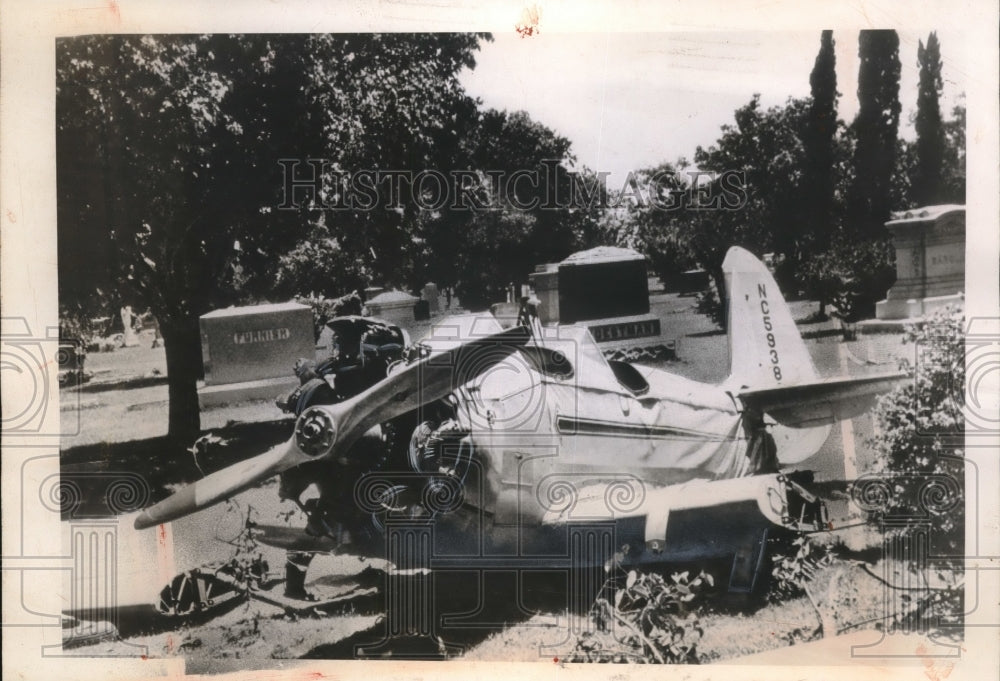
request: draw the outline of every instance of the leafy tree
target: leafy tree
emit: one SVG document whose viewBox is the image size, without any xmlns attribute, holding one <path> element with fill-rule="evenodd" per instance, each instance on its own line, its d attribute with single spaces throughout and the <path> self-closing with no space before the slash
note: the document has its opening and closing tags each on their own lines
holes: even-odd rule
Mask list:
<svg viewBox="0 0 1000 681">
<path fill-rule="evenodd" d="M 295 211 L 277 209 L 287 198 L 280 159 L 325 158 L 333 169 L 428 168 L 457 148 L 463 117 L 474 113 L 475 105 L 458 83 L 458 72 L 474 65 L 473 55 L 483 35 L 397 34 L 382 36 L 226 36 L 93 36 L 62 40 L 57 44 L 57 131 L 60 262 L 87 265 L 61 268 L 60 296 L 68 308 L 91 309 L 101 293 L 155 312 L 165 341 L 170 394 L 169 433 L 188 442 L 200 429 L 196 385 L 201 370 L 198 316 L 213 308 L 272 296 L 282 252 L 295 259 L 297 244 L 325 225 L 338 228 L 338 245 L 359 263 L 345 283 L 352 285 L 366 266 L 385 278 L 404 276 L 414 265 L 407 260 L 406 212 L 362 210 L 321 221 L 323 192 L 304 199 Z M 382 249 L 380 259 L 370 256 L 376 244 Z"/>
<path fill-rule="evenodd" d="M 525 257 L 525 244 L 537 224 L 537 218 L 528 212 L 512 209 L 475 212 L 466 226 L 465 245 L 455 264 L 459 279 L 457 293 L 464 307 L 471 310 L 484 310 L 492 303 L 504 300 L 504 291 L 508 285 L 526 281 L 531 265 L 531 260 Z"/>
<path fill-rule="evenodd" d="M 926 548 L 916 550 L 909 561 L 906 550 L 893 557 L 905 561 L 908 569 L 920 575 L 928 566 L 920 557 L 932 555 L 937 584 L 923 583 L 926 588 L 904 599 L 905 607 L 894 614 L 888 626 L 922 626 L 935 621 L 942 627 L 961 625 L 964 609 L 963 566 L 965 527 L 965 472 L 964 468 L 966 352 L 965 317 L 958 307 L 949 307 L 906 329 L 904 342 L 914 346 L 909 358 L 900 362 L 909 379 L 879 399 L 874 414 L 877 426 L 869 443 L 877 454 L 873 470 L 855 483 L 851 495 L 892 540 Z"/>
<path fill-rule="evenodd" d="M 926 45 L 920 40 L 918 45 L 919 85 L 915 126 L 917 135 L 916 146 L 917 165 L 913 176 L 911 195 L 914 203 L 921 206 L 939 204 L 944 199 L 943 169 L 945 146 L 945 136 L 939 102 L 942 86 L 940 46 L 935 32 L 930 32 Z"/>
<path fill-rule="evenodd" d="M 311 228 L 307 235 L 286 252 L 280 255 L 276 269 L 273 292 L 277 297 L 286 299 L 305 294 L 315 294 L 321 297 L 337 297 L 345 291 L 363 290 L 373 278 L 371 264 L 368 259 L 359 258 L 343 245 L 346 228 L 332 229 L 322 220 Z"/>
<path fill-rule="evenodd" d="M 758 94 L 750 102 L 735 112 L 735 125 L 722 126 L 722 134 L 714 146 L 707 148 L 698 147 L 695 157 L 697 168 L 717 174 L 712 185 L 701 189 L 689 215 L 693 217 L 684 228 L 683 240 L 690 253 L 711 275 L 721 296 L 724 291 L 724 279 L 721 268 L 727 249 L 736 244 L 759 254 L 772 249 L 793 263 L 799 261 L 804 237 L 801 231 L 802 199 L 800 191 L 805 151 L 798 134 L 808 111 L 808 101 L 791 99 L 784 105 L 761 110 Z M 738 199 L 735 204 L 716 201 L 715 197 L 721 196 L 719 182 L 724 177 L 738 190 L 729 197 Z"/>
<path fill-rule="evenodd" d="M 952 109 L 952 118 L 943 124 L 945 136 L 944 163 L 942 183 L 943 187 L 942 201 L 948 203 L 959 203 L 964 204 L 966 200 L 966 109 L 964 103 L 959 103 Z"/>
<path fill-rule="evenodd" d="M 446 172 L 462 165 L 464 140 L 474 133 L 478 118 L 476 102 L 466 94 L 457 76 L 463 69 L 475 67 L 475 54 L 481 41 L 492 39 L 486 34 L 387 34 L 383 35 L 343 34 L 313 36 L 309 69 L 314 104 L 322 120 L 324 158 L 331 160 L 330 171 L 405 171 L 416 179 L 425 169 Z M 400 196 L 393 196 L 388 181 L 381 185 L 377 204 L 370 209 L 337 211 L 325 221 L 336 230 L 345 250 L 370 264 L 373 282 L 412 289 L 422 283 L 417 273 L 427 266 L 426 235 L 420 202 L 413 198 L 421 189 L 403 181 L 398 188 Z"/>
<path fill-rule="evenodd" d="M 198 431 L 198 410 L 195 383 L 201 372 L 198 316 L 223 298 L 227 280 L 231 279 L 234 248 L 247 205 L 231 206 L 233 213 L 220 215 L 218 197 L 241 192 L 240 176 L 232 171 L 238 156 L 233 155 L 228 168 L 218 149 L 239 147 L 244 125 L 224 108 L 223 101 L 233 85 L 232 74 L 221 69 L 214 39 L 206 36 L 144 37 L 85 37 L 60 42 L 57 82 L 60 254 L 63 263 L 87 263 L 87 267 L 63 267 L 60 279 L 61 297 L 82 302 L 98 288 L 117 291 L 123 300 L 151 308 L 157 316 L 166 347 L 169 382 L 171 434 L 189 438 Z"/>
<path fill-rule="evenodd" d="M 667 285 L 678 282 L 680 274 L 694 266 L 695 262 L 686 242 L 689 237 L 688 230 L 693 217 L 686 209 L 692 198 L 690 176 L 683 173 L 682 169 L 688 165 L 684 159 L 679 159 L 674 163 L 665 163 L 635 172 L 636 186 L 645 189 L 647 195 L 640 201 L 627 201 L 620 209 L 625 212 L 620 217 L 622 223 L 616 229 L 615 237 L 618 245 L 634 249 L 645 255 L 653 272 Z"/>
<path fill-rule="evenodd" d="M 852 125 L 856 139 L 853 163 L 853 178 L 847 204 L 847 228 L 862 238 L 879 238 L 885 235 L 884 223 L 889 219 L 892 206 L 890 202 L 890 186 L 896 161 L 897 141 L 900 111 L 899 92 L 900 68 L 898 34 L 892 30 L 862 30 L 859 36 L 859 58 L 860 62 L 858 86 L 859 111 Z"/>
<path fill-rule="evenodd" d="M 472 201 L 481 207 L 467 211 L 452 211 L 433 218 L 443 228 L 429 238 L 436 239 L 436 262 L 440 271 L 449 271 L 456 282 L 458 295 L 465 307 L 482 308 L 501 299 L 508 283 L 524 283 L 536 264 L 559 261 L 574 251 L 601 239 L 598 224 L 601 205 L 596 198 L 592 203 L 574 200 L 574 184 L 592 187 L 600 180 L 586 171 L 574 171 L 570 141 L 522 112 L 488 110 L 482 113 L 466 141 L 467 167 L 476 177 Z M 451 244 L 442 244 L 441 234 L 447 234 Z"/>
<path fill-rule="evenodd" d="M 895 279 L 894 249 L 889 239 L 860 240 L 843 233 L 838 233 L 827 250 L 814 256 L 802 266 L 802 276 L 809 284 L 809 291 L 833 304 L 835 316 L 850 324 L 873 315 L 876 301 L 881 300 Z"/>
</svg>

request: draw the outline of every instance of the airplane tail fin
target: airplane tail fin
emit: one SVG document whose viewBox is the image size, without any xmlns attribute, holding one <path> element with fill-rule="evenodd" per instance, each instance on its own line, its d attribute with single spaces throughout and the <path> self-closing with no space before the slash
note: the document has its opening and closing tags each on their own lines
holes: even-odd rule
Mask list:
<svg viewBox="0 0 1000 681">
<path fill-rule="evenodd" d="M 723 264 L 728 300 L 728 320 L 730 371 L 727 383 L 733 389 L 747 388 L 764 389 L 801 384 L 816 380 L 817 374 L 808 351 L 795 324 L 788 307 L 773 277 L 764 264 L 749 252 L 739 247 L 729 249 Z"/>
<path fill-rule="evenodd" d="M 869 407 L 876 396 L 891 389 L 906 377 L 903 373 L 847 378 L 820 379 L 788 307 L 771 274 L 761 262 L 746 250 L 734 246 L 728 251 L 723 267 L 729 299 L 728 314 L 730 369 L 726 387 L 744 408 L 766 417 L 774 424 L 769 430 L 777 446 L 779 461 L 783 464 L 798 463 L 817 452 L 826 440 L 832 423 L 857 416 Z"/>
</svg>

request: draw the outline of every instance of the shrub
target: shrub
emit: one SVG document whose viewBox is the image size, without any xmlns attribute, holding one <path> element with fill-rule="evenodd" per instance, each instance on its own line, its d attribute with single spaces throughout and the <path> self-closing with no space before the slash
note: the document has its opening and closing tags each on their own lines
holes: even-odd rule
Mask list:
<svg viewBox="0 0 1000 681">
<path fill-rule="evenodd" d="M 857 481 L 853 496 L 872 512 L 870 520 L 883 524 L 883 531 L 914 546 L 913 560 L 904 555 L 888 555 L 883 558 L 902 560 L 909 572 L 918 573 L 926 588 L 910 590 L 900 595 L 902 607 L 892 614 L 890 626 L 907 628 L 935 621 L 941 626 L 958 626 L 963 619 L 964 580 L 962 558 L 964 551 L 964 437 L 965 339 L 963 314 L 956 308 L 948 308 L 933 315 L 923 324 L 906 328 L 905 342 L 915 345 L 914 362 L 905 359 L 900 365 L 911 377 L 905 384 L 880 399 L 875 412 L 878 428 L 870 443 L 878 454 L 874 475 Z M 934 557 L 934 579 L 921 558 L 921 553 Z"/>
<path fill-rule="evenodd" d="M 675 573 L 668 579 L 657 573 L 642 573 L 633 570 L 606 583 L 588 615 L 596 627 L 597 632 L 586 632 L 578 637 L 575 651 L 567 659 L 571 662 L 622 662 L 633 661 L 675 664 L 699 662 L 696 647 L 704 632 L 693 610 L 706 585 L 713 586 L 713 577 L 704 571 L 692 578 L 689 572 Z"/>
<path fill-rule="evenodd" d="M 964 476 L 963 441 L 964 437 L 965 339 L 963 313 L 954 306 L 934 314 L 922 324 L 906 327 L 904 342 L 915 346 L 914 362 L 904 358 L 899 367 L 911 377 L 905 383 L 880 399 L 875 411 L 878 429 L 869 443 L 879 455 L 874 472 L 883 483 L 878 517 L 893 517 L 905 529 L 909 520 L 913 526 L 930 524 L 933 538 L 945 542 L 949 549 L 960 551 L 964 530 Z"/>
</svg>

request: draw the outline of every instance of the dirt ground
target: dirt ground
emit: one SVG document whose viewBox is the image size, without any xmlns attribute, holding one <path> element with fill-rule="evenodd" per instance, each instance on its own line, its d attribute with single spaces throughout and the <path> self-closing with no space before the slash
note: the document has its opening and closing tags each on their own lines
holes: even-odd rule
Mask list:
<svg viewBox="0 0 1000 681">
<path fill-rule="evenodd" d="M 184 656 L 189 673 L 254 668 L 276 658 L 351 658 L 359 656 L 456 657 L 478 660 L 534 660 L 568 655 L 585 620 L 567 609 L 565 589 L 544 580 L 528 598 L 529 608 L 508 594 L 524 585 L 500 584 L 493 593 L 467 574 L 433 575 L 431 592 L 448 596 L 430 637 L 395 637 L 383 646 L 390 630 L 396 635 L 399 623 L 387 621 L 384 591 L 317 612 L 291 614 L 285 609 L 254 598 L 236 600 L 226 611 L 208 620 L 163 619 L 141 595 L 119 613 L 119 638 L 78 645 L 76 654 Z M 138 470 L 150 483 L 152 501 L 166 496 L 186 480 L 255 454 L 287 438 L 293 423 L 270 402 L 253 402 L 204 412 L 203 427 L 230 442 L 209 460 L 196 461 L 183 449 L 170 448 L 165 441 L 167 395 L 163 349 L 143 346 L 89 356 L 86 364 L 96 378 L 80 389 L 60 393 L 64 422 L 79 424 L 63 438 L 63 472 Z M 711 607 L 701 616 L 706 633 L 697 650 L 703 662 L 726 660 L 816 639 L 820 621 L 808 598 L 801 596 L 778 603 Z M 811 322 L 816 303 L 805 301 L 790 304 L 822 376 L 891 371 L 910 349 L 901 343 L 901 333 L 865 334 L 846 344 L 835 321 Z M 694 298 L 658 293 L 651 302 L 669 335 L 676 339 L 678 359 L 659 366 L 694 379 L 711 382 L 724 378 L 727 364 L 726 336 L 693 310 Z M 825 569 L 816 582 L 830 619 L 840 632 L 883 627 L 885 617 L 884 586 L 844 558 Z M 867 417 L 835 430 L 823 451 L 801 467 L 817 470 L 819 481 L 840 481 L 863 472 L 872 461 L 865 442 L 873 427 Z M 224 509 L 210 518 L 207 512 L 173 523 L 173 537 L 207 535 L 174 556 L 173 573 L 230 555 L 233 548 L 204 529 L 226 523 Z M 294 515 L 295 509 L 278 503 L 273 481 L 241 494 L 238 503 L 270 518 Z M 372 564 L 338 558 L 314 563 L 309 572 L 310 588 L 319 592 L 330 579 L 361 573 Z M 851 555 L 880 550 L 882 537 L 862 529 L 846 530 L 840 542 Z M 136 566 L 132 578 L 151 594 L 164 585 Z M 129 537 L 131 518 L 121 518 L 124 540 L 151 547 L 148 537 Z M 479 616 L 475 627 L 465 625 L 458 604 Z M 284 552 L 272 552 L 268 558 L 274 572 L 280 572 Z M 842 453 L 847 449 L 855 453 L 845 469 Z"/>
</svg>

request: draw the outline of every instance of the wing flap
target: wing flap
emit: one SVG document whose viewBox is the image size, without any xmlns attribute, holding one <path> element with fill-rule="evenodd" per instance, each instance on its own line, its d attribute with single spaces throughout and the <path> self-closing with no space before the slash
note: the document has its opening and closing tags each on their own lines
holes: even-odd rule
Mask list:
<svg viewBox="0 0 1000 681">
<path fill-rule="evenodd" d="M 864 377 L 840 379 L 829 379 L 773 388 L 741 390 L 736 395 L 745 407 L 768 415 L 780 425 L 797 428 L 807 428 L 857 417 L 869 410 L 877 396 L 894 388 L 908 377 L 905 372 Z"/>
</svg>

